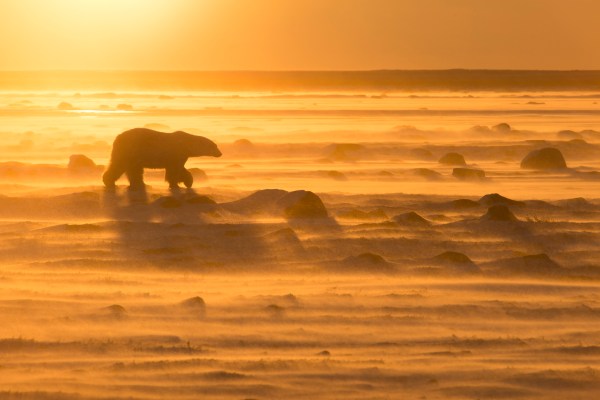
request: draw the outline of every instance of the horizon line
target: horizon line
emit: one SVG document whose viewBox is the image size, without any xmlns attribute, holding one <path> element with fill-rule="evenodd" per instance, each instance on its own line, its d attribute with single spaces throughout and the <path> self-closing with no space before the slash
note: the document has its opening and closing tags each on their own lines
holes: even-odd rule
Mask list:
<svg viewBox="0 0 600 400">
<path fill-rule="evenodd" d="M 210 69 L 0 69 L 0 73 L 42 73 L 61 72 L 114 73 L 132 72 L 171 73 L 276 73 L 356 73 L 379 72 L 449 72 L 453 71 L 482 72 L 600 72 L 600 69 L 547 69 L 491 68 L 439 68 L 405 69 L 382 68 L 378 69 L 283 69 Z"/>
</svg>

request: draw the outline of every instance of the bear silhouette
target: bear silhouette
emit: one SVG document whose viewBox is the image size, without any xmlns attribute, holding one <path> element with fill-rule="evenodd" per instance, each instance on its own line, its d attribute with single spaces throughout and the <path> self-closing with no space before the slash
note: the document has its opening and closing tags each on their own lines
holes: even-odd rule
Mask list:
<svg viewBox="0 0 600 400">
<path fill-rule="evenodd" d="M 189 157 L 207 156 L 220 157 L 222 154 L 215 143 L 204 137 L 194 135 L 181 131 L 170 133 L 161 132 L 145 128 L 135 128 L 119 134 L 114 140 L 109 167 L 103 175 L 103 181 L 106 187 L 115 188 L 115 183 L 124 172 L 127 176 L 130 184 L 130 189 L 137 190 L 144 188 L 143 175 L 144 168 L 159 169 L 165 168 L 165 179 L 169 184 L 170 188 L 177 188 L 180 181 L 189 189 L 193 183 L 192 173 L 185 169 L 185 163 Z"/>
</svg>

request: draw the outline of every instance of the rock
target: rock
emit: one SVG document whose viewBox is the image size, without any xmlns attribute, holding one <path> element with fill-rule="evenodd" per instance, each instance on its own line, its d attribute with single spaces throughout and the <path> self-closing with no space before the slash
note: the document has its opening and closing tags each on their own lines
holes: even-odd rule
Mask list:
<svg viewBox="0 0 600 400">
<path fill-rule="evenodd" d="M 434 155 L 433 154 L 430 150 L 423 148 L 416 148 L 410 150 L 410 155 L 415 158 L 422 160 L 430 160 L 434 159 Z"/>
<path fill-rule="evenodd" d="M 279 319 L 284 317 L 285 315 L 285 308 L 282 307 L 276 304 L 271 304 L 267 306 L 264 309 L 268 316 L 275 319 Z"/>
<path fill-rule="evenodd" d="M 489 206 L 487 213 L 480 218 L 480 220 L 485 221 L 495 221 L 499 222 L 518 221 L 518 220 L 506 205 L 495 205 L 490 207 Z"/>
<path fill-rule="evenodd" d="M 67 167 L 70 172 L 75 173 L 88 173 L 96 170 L 96 165 L 93 160 L 86 156 L 81 154 L 70 155 L 68 166 Z"/>
<path fill-rule="evenodd" d="M 583 130 L 579 133 L 583 136 L 584 139 L 592 141 L 596 141 L 600 140 L 600 132 L 594 130 L 586 129 L 587 130 Z"/>
<path fill-rule="evenodd" d="M 431 223 L 427 220 L 415 212 L 409 212 L 394 216 L 393 219 L 396 223 L 403 225 L 412 226 L 429 226 Z"/>
<path fill-rule="evenodd" d="M 562 207 L 578 210 L 587 210 L 597 208 L 594 204 L 582 197 L 567 199 L 557 201 L 556 203 Z"/>
<path fill-rule="evenodd" d="M 285 196 L 289 192 L 279 189 L 264 189 L 255 192 L 241 199 L 227 203 L 222 204 L 223 208 L 229 211 L 242 214 L 278 214 L 277 204 L 278 200 Z"/>
<path fill-rule="evenodd" d="M 62 102 L 58 104 L 57 108 L 60 110 L 72 110 L 74 109 L 73 105 L 67 102 Z"/>
<path fill-rule="evenodd" d="M 512 130 L 511 126 L 507 123 L 500 123 L 498 124 L 493 126 L 492 128 L 495 132 L 502 133 L 510 133 Z"/>
<path fill-rule="evenodd" d="M 369 252 L 365 252 L 356 256 L 350 256 L 343 260 L 343 264 L 348 268 L 353 270 L 369 272 L 389 272 L 393 271 L 392 265 L 388 262 L 381 256 L 377 254 Z"/>
<path fill-rule="evenodd" d="M 263 236 L 264 242 L 272 246 L 277 246 L 285 249 L 286 252 L 293 252 L 297 254 L 304 250 L 302 243 L 293 229 L 289 228 L 282 228 L 282 229 L 269 233 Z"/>
<path fill-rule="evenodd" d="M 277 201 L 277 206 L 281 208 L 286 219 L 328 218 L 328 213 L 321 199 L 317 195 L 310 191 L 298 190 L 286 194 Z"/>
<path fill-rule="evenodd" d="M 446 154 L 439 159 L 438 162 L 442 164 L 449 165 L 466 165 L 465 159 L 464 158 L 461 154 L 453 152 Z"/>
<path fill-rule="evenodd" d="M 375 210 L 366 212 L 360 210 L 354 209 L 344 212 L 340 212 L 337 216 L 340 218 L 362 220 L 385 219 L 389 218 L 383 210 L 379 209 Z"/>
<path fill-rule="evenodd" d="M 367 252 L 356 256 L 351 256 L 345 259 L 349 262 L 356 262 L 375 265 L 379 265 L 387 263 L 383 257 L 379 255 L 374 253 Z"/>
<path fill-rule="evenodd" d="M 256 147 L 250 140 L 246 139 L 240 139 L 235 141 L 232 145 L 232 149 L 235 154 L 242 155 L 255 155 L 256 153 Z"/>
<path fill-rule="evenodd" d="M 495 205 L 499 205 L 523 207 L 527 204 L 521 201 L 516 201 L 505 197 L 496 193 L 492 193 L 483 196 L 478 200 L 479 204 L 486 207 L 490 207 Z"/>
<path fill-rule="evenodd" d="M 457 178 L 461 180 L 465 180 L 476 181 L 484 180 L 486 176 L 484 171 L 479 169 L 467 168 L 454 168 L 452 175 Z"/>
<path fill-rule="evenodd" d="M 234 146 L 239 149 L 246 149 L 251 150 L 254 148 L 254 144 L 249 140 L 244 138 L 234 141 L 233 144 Z"/>
<path fill-rule="evenodd" d="M 571 130 L 562 130 L 557 133 L 557 137 L 560 139 L 564 140 L 583 139 L 583 135 L 579 133 Z"/>
<path fill-rule="evenodd" d="M 184 309 L 199 315 L 204 316 L 206 312 L 206 304 L 204 300 L 199 296 L 195 296 L 187 299 L 181 302 L 180 305 Z"/>
<path fill-rule="evenodd" d="M 178 208 L 182 206 L 182 201 L 172 196 L 161 196 L 152 203 L 155 204 L 163 208 Z"/>
<path fill-rule="evenodd" d="M 546 253 L 540 253 L 542 254 L 529 255 L 501 260 L 492 263 L 492 266 L 496 268 L 501 274 L 516 275 L 549 276 L 561 275 L 564 271 L 563 267 L 550 258 Z"/>
<path fill-rule="evenodd" d="M 433 256 L 433 260 L 442 262 L 459 263 L 468 264 L 472 264 L 473 262 L 469 257 L 462 253 L 451 251 L 446 251 L 434 257 Z"/>
<path fill-rule="evenodd" d="M 120 305 L 116 304 L 106 307 L 102 308 L 101 311 L 106 317 L 114 319 L 122 319 L 126 317 L 127 313 L 124 307 Z"/>
<path fill-rule="evenodd" d="M 446 251 L 432 258 L 432 262 L 436 265 L 445 267 L 450 268 L 455 272 L 468 273 L 475 273 L 480 271 L 479 267 L 472 261 L 469 257 L 462 253 L 451 251 Z"/>
<path fill-rule="evenodd" d="M 569 140 L 568 143 L 569 145 L 578 148 L 584 148 L 590 145 L 589 144 L 589 143 L 582 139 L 571 139 L 573 140 Z"/>
<path fill-rule="evenodd" d="M 366 147 L 362 145 L 358 144 L 346 143 L 340 143 L 338 144 L 331 144 L 325 148 L 326 157 L 334 161 L 351 162 L 357 161 L 360 158 L 366 153 Z"/>
<path fill-rule="evenodd" d="M 193 167 L 195 168 L 189 168 L 188 170 L 192 175 L 194 181 L 204 181 L 208 179 L 206 172 L 198 168 Z"/>
<path fill-rule="evenodd" d="M 489 134 L 490 132 L 490 128 L 487 126 L 477 125 L 472 127 L 467 131 L 480 135 L 483 134 Z"/>
<path fill-rule="evenodd" d="M 276 296 L 277 300 L 289 307 L 296 307 L 296 308 L 301 306 L 301 302 L 300 299 L 293 294 L 292 293 L 288 293 L 288 294 L 280 296 Z"/>
<path fill-rule="evenodd" d="M 220 206 L 225 210 L 241 214 L 252 215 L 259 215 L 282 216 L 290 220 L 305 220 L 328 219 L 328 212 L 320 198 L 312 192 L 301 190 L 290 192 L 278 189 L 264 189 L 256 192 L 246 197 L 236 201 L 221 204 Z"/>
<path fill-rule="evenodd" d="M 327 171 L 326 174 L 328 178 L 339 181 L 347 181 L 348 179 L 346 175 L 338 171 L 332 170 L 334 171 Z"/>
<path fill-rule="evenodd" d="M 436 171 L 430 169 L 424 168 L 417 168 L 415 169 L 409 170 L 409 174 L 410 173 L 419 178 L 421 178 L 427 180 L 433 181 L 442 179 L 442 174 Z"/>
<path fill-rule="evenodd" d="M 560 150 L 553 148 L 544 148 L 532 151 L 521 161 L 521 169 L 547 170 L 562 169 L 568 168 L 567 167 L 565 160 Z"/>
<path fill-rule="evenodd" d="M 467 209 L 479 207 L 481 205 L 477 202 L 469 199 L 456 199 L 458 200 L 451 201 L 450 204 L 453 208 L 460 209 Z"/>
<path fill-rule="evenodd" d="M 190 196 L 186 196 L 185 201 L 186 202 L 190 204 L 215 205 L 218 203 L 212 199 L 207 196 L 194 194 Z"/>
</svg>

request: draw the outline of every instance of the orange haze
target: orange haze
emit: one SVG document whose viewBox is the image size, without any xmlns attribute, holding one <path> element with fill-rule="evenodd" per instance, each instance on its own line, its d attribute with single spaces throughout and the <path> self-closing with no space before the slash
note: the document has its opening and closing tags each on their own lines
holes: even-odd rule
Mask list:
<svg viewBox="0 0 600 400">
<path fill-rule="evenodd" d="M 106 0 L 3 0 L 0 5 L 0 70 L 94 69 L 159 70 L 333 70 L 483 68 L 506 69 L 600 69 L 600 56 L 595 43 L 600 34 L 597 18 L 600 13 L 600 2 L 593 0 L 454 0 Z"/>
</svg>

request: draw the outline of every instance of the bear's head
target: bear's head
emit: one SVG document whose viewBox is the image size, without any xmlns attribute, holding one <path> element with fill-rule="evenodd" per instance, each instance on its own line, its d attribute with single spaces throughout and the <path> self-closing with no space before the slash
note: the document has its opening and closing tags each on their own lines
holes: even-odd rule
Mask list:
<svg viewBox="0 0 600 400">
<path fill-rule="evenodd" d="M 183 146 L 185 146 L 184 150 L 187 156 L 192 157 L 203 156 L 207 156 L 220 157 L 222 154 L 215 143 L 209 139 L 204 137 L 200 136 L 193 135 L 182 131 L 177 131 L 172 134 L 176 135 L 181 138 L 181 142 Z"/>
</svg>

